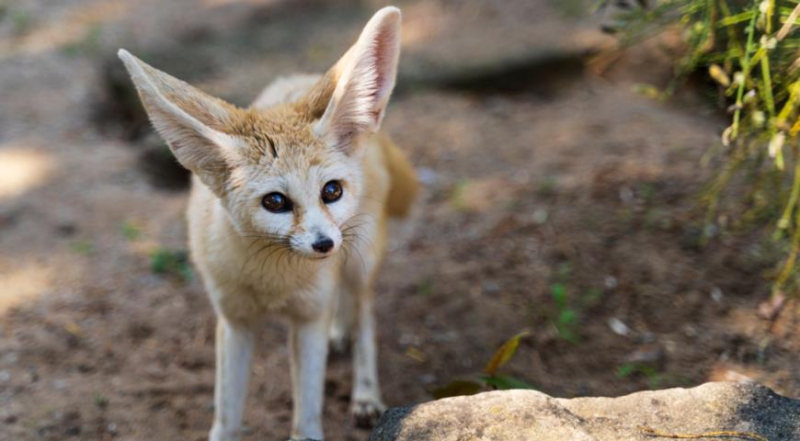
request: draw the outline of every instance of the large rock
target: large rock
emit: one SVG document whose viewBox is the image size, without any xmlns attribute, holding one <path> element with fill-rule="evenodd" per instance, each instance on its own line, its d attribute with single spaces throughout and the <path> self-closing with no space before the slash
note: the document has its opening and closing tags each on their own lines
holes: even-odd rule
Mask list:
<svg viewBox="0 0 800 441">
<path fill-rule="evenodd" d="M 617 398 L 587 398 L 557 399 L 537 391 L 521 390 L 487 392 L 472 396 L 449 398 L 413 406 L 391 409 L 381 419 L 371 436 L 370 441 L 419 441 L 428 440 L 455 441 L 459 440 L 592 441 L 646 440 L 674 438 L 678 435 L 696 436 L 700 439 L 714 439 L 713 432 L 732 432 L 725 438 L 756 441 L 761 438 L 771 441 L 800 440 L 800 401 L 778 395 L 766 387 L 745 383 L 708 383 L 694 388 L 641 392 Z"/>
</svg>

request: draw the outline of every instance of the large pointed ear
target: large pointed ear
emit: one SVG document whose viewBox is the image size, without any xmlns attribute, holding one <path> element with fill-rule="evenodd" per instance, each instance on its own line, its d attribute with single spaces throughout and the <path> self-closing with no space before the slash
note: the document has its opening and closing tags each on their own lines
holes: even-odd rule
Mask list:
<svg viewBox="0 0 800 441">
<path fill-rule="evenodd" d="M 117 53 L 130 74 L 151 121 L 158 133 L 166 140 L 177 159 L 182 165 L 192 171 L 219 196 L 222 192 L 231 169 L 240 157 L 239 152 L 243 146 L 241 140 L 221 131 L 230 121 L 237 109 L 228 103 L 208 95 L 197 89 L 146 64 L 123 49 Z"/>
<path fill-rule="evenodd" d="M 331 146 L 352 154 L 358 149 L 358 138 L 378 130 L 395 83 L 400 47 L 400 29 L 401 15 L 399 9 L 392 7 L 386 7 L 377 12 L 368 22 L 354 46 L 340 59 L 326 77 L 336 82 L 332 96 L 322 116 L 314 128 L 315 134 Z"/>
</svg>

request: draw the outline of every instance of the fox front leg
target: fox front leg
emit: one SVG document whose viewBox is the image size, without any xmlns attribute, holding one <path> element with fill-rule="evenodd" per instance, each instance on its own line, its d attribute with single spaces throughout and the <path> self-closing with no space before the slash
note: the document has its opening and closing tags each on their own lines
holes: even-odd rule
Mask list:
<svg viewBox="0 0 800 441">
<path fill-rule="evenodd" d="M 295 320 L 292 324 L 289 345 L 291 353 L 291 367 L 294 407 L 291 438 L 297 440 L 308 439 L 323 440 L 322 416 L 324 393 L 324 380 L 327 360 L 328 346 L 329 312 L 324 312 L 319 317 L 309 320 Z"/>
<path fill-rule="evenodd" d="M 216 340 L 216 375 L 214 407 L 214 422 L 209 437 L 209 441 L 238 441 L 240 437 L 240 431 L 247 389 L 249 371 L 254 339 L 253 330 L 233 325 L 220 315 L 217 323 Z"/>
</svg>

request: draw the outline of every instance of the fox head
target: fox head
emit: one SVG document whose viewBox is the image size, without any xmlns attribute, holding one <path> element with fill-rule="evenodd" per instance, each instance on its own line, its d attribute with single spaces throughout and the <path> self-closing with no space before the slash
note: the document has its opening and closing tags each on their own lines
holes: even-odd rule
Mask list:
<svg viewBox="0 0 800 441">
<path fill-rule="evenodd" d="M 377 12 L 367 24 L 357 41 L 337 63 L 303 96 L 294 102 L 277 105 L 268 109 L 241 109 L 205 93 L 144 63 L 123 49 L 118 54 L 128 69 L 151 121 L 157 131 L 167 142 L 178 161 L 197 176 L 218 197 L 239 234 L 281 242 L 295 252 L 311 258 L 325 258 L 339 249 L 343 241 L 342 226 L 356 214 L 361 198 L 363 182 L 362 158 L 365 138 L 378 130 L 394 85 L 399 55 L 400 10 L 388 6 Z"/>
</svg>

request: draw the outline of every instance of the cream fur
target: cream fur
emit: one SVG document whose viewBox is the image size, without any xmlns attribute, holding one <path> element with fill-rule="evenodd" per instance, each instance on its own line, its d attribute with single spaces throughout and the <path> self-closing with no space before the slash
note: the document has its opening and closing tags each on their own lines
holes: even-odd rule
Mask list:
<svg viewBox="0 0 800 441">
<path fill-rule="evenodd" d="M 239 440 L 255 329 L 264 318 L 272 314 L 289 319 L 294 411 L 292 438 L 322 439 L 323 383 L 329 336 L 343 341 L 353 329 L 355 360 L 352 410 L 357 419 L 375 418 L 384 409 L 377 380 L 376 330 L 372 285 L 385 251 L 388 217 L 406 213 L 416 191 L 416 180 L 406 159 L 388 139 L 376 134 L 394 85 L 399 53 L 399 9 L 388 7 L 375 14 L 349 52 L 324 76 L 299 75 L 280 79 L 265 89 L 249 109 L 237 109 L 149 66 L 122 50 L 118 53 L 128 69 L 156 129 L 166 139 L 179 161 L 195 173 L 187 212 L 191 254 L 218 318 L 215 414 L 210 440 Z M 260 205 L 264 194 L 281 192 L 295 204 L 289 212 L 270 213 Z M 319 194 L 326 182 L 336 180 L 343 186 L 342 198 L 325 204 Z M 311 245 L 321 237 L 332 239 L 333 250 L 320 253 Z"/>
</svg>

